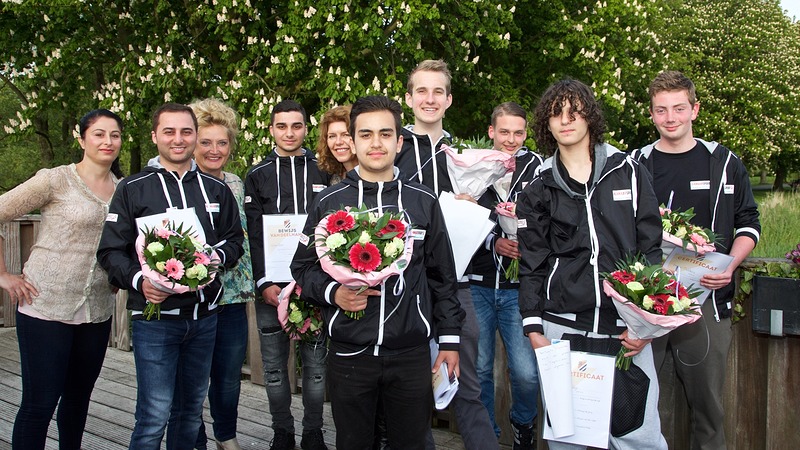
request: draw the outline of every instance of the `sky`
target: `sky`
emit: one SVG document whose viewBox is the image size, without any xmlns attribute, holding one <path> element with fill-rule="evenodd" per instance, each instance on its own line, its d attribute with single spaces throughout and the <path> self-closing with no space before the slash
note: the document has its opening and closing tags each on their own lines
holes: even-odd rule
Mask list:
<svg viewBox="0 0 800 450">
<path fill-rule="evenodd" d="M 783 9 L 788 11 L 787 15 L 791 18 L 792 16 L 796 20 L 800 20 L 800 0 L 781 0 L 780 2 Z"/>
</svg>

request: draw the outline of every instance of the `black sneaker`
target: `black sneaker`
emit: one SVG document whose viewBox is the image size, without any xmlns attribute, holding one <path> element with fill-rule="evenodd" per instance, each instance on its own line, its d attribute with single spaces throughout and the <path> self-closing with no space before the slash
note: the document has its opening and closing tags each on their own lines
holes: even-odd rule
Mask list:
<svg viewBox="0 0 800 450">
<path fill-rule="evenodd" d="M 317 429 L 315 430 L 304 431 L 302 437 L 300 446 L 304 450 L 329 450 L 324 441 L 322 430 Z"/>
<path fill-rule="evenodd" d="M 271 442 L 270 450 L 294 450 L 295 446 L 295 438 L 294 434 L 286 430 L 280 429 L 274 429 L 274 436 Z"/>
<path fill-rule="evenodd" d="M 525 425 L 519 424 L 511 420 L 511 423 L 514 437 L 513 450 L 536 450 L 536 444 L 534 440 L 534 432 L 533 424 L 527 424 Z"/>
</svg>

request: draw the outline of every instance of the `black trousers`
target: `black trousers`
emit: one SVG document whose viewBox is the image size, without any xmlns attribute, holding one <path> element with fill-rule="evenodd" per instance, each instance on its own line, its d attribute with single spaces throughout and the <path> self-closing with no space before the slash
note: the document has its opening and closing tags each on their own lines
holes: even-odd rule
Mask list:
<svg viewBox="0 0 800 450">
<path fill-rule="evenodd" d="M 432 398 L 430 351 L 427 344 L 395 356 L 376 356 L 362 354 L 354 356 L 337 356 L 333 343 L 328 359 L 328 377 L 333 416 L 337 432 L 336 446 L 343 449 L 368 450 L 372 448 L 375 425 L 375 414 L 379 398 L 383 401 L 389 445 L 394 449 L 424 449 L 426 437 L 431 422 Z"/>
</svg>

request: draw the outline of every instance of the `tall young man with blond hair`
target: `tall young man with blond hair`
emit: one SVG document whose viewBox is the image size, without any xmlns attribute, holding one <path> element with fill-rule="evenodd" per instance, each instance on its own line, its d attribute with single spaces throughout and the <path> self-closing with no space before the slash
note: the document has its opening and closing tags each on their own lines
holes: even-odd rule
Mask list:
<svg viewBox="0 0 800 450">
<path fill-rule="evenodd" d="M 450 134 L 443 130 L 443 116 L 452 103 L 451 84 L 451 75 L 446 63 L 441 60 L 424 60 L 409 75 L 405 97 L 406 103 L 413 111 L 414 123 L 402 129 L 403 143 L 402 150 L 395 159 L 395 163 L 404 179 L 416 181 L 428 186 L 438 195 L 444 191 L 453 191 L 447 168 L 447 156 L 441 149 L 442 144 L 449 143 Z M 481 400 L 481 391 L 476 368 L 479 330 L 468 282 L 465 276 L 458 284 L 458 299 L 466 314 L 461 333 L 460 360 L 460 386 L 453 403 L 456 418 L 465 446 L 469 450 L 482 450 L 498 448 L 496 437 L 487 411 Z M 433 448 L 432 436 L 428 443 L 428 448 Z"/>
</svg>

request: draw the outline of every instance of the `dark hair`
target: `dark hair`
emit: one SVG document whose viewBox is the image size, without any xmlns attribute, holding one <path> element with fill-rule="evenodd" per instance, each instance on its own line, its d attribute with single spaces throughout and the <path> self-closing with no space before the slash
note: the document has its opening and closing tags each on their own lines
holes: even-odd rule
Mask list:
<svg viewBox="0 0 800 450">
<path fill-rule="evenodd" d="M 335 175 L 339 175 L 345 172 L 344 165 L 333 156 L 327 144 L 327 136 L 330 124 L 337 122 L 342 122 L 346 124 L 346 128 L 350 133 L 350 116 L 351 106 L 347 105 L 335 107 L 325 112 L 319 124 L 319 133 L 316 151 L 318 166 L 324 172 Z"/>
<path fill-rule="evenodd" d="M 496 122 L 498 117 L 503 116 L 514 116 L 523 118 L 527 127 L 527 112 L 520 105 L 515 102 L 510 101 L 502 103 L 495 107 L 492 113 L 491 118 L 491 124 L 493 127 L 496 126 Z"/>
<path fill-rule="evenodd" d="M 175 103 L 165 103 L 157 109 L 154 112 L 152 116 L 152 131 L 157 131 L 161 115 L 164 113 L 183 112 L 190 114 L 196 131 L 198 127 L 198 122 L 196 117 L 192 108 L 186 105 Z"/>
<path fill-rule="evenodd" d="M 361 114 L 366 113 L 380 111 L 388 111 L 394 116 L 395 122 L 395 132 L 399 137 L 402 126 L 402 108 L 399 103 L 384 96 L 367 96 L 359 99 L 352 105 L 350 116 L 350 134 L 355 137 L 355 125 L 357 117 Z"/>
<path fill-rule="evenodd" d="M 300 112 L 302 115 L 304 124 L 307 120 L 307 115 L 305 110 L 301 104 L 296 101 L 289 99 L 287 99 L 282 101 L 275 105 L 271 113 L 270 118 L 270 124 L 273 125 L 276 113 L 289 112 L 294 112 L 292 111 Z"/>
<path fill-rule="evenodd" d="M 696 94 L 696 89 L 694 83 L 682 73 L 678 71 L 664 71 L 658 75 L 651 83 L 648 90 L 649 96 L 651 100 L 651 110 L 652 108 L 652 100 L 655 95 L 661 92 L 680 91 L 686 90 L 690 105 L 694 105 L 697 101 Z"/>
<path fill-rule="evenodd" d="M 118 115 L 107 109 L 96 109 L 90 111 L 79 119 L 79 133 L 81 138 L 85 139 L 86 132 L 99 118 L 104 117 L 110 118 L 116 121 L 121 131 L 123 130 L 123 121 Z"/>
<path fill-rule="evenodd" d="M 79 133 L 81 138 L 85 140 L 86 131 L 98 120 L 102 117 L 110 118 L 116 121 L 121 132 L 124 128 L 122 119 L 116 114 L 109 110 L 105 109 L 96 109 L 90 111 L 79 119 Z M 119 155 L 112 163 L 110 170 L 113 174 L 119 178 L 125 177 L 120 165 L 119 160 Z"/>
<path fill-rule="evenodd" d="M 534 130 L 536 143 L 540 151 L 554 153 L 557 148 L 557 142 L 549 128 L 549 118 L 560 115 L 566 102 L 570 104 L 570 117 L 578 114 L 586 120 L 590 138 L 590 152 L 593 156 L 594 146 L 603 142 L 603 135 L 605 131 L 605 122 L 601 108 L 590 87 L 579 81 L 571 79 L 564 79 L 553 84 L 546 90 L 535 109 Z"/>
</svg>

